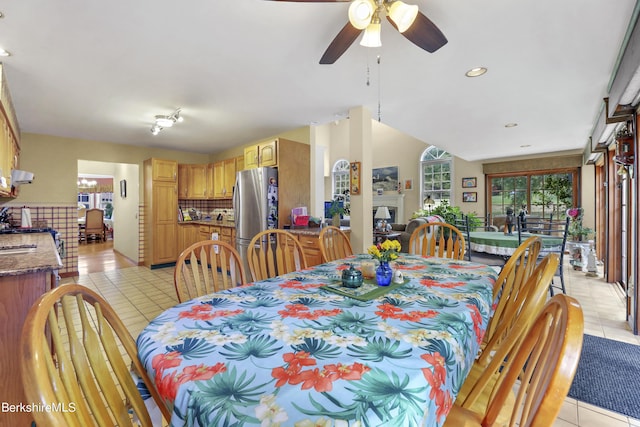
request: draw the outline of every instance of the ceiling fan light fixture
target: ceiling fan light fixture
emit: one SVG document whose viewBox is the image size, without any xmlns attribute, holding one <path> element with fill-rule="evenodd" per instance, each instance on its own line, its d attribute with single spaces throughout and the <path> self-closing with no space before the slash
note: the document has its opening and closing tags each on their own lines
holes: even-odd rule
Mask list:
<svg viewBox="0 0 640 427">
<path fill-rule="evenodd" d="M 368 27 L 377 8 L 375 4 L 372 0 L 353 0 L 349 8 L 348 15 L 351 25 L 357 29 L 361 30 Z"/>
<path fill-rule="evenodd" d="M 361 41 L 360 45 L 367 47 L 381 47 L 381 23 L 372 23 L 367 26 Z"/>
<path fill-rule="evenodd" d="M 388 16 L 395 24 L 399 32 L 402 33 L 411 27 L 417 17 L 419 9 L 417 5 L 410 5 L 398 0 L 391 3 L 388 9 Z"/>
</svg>

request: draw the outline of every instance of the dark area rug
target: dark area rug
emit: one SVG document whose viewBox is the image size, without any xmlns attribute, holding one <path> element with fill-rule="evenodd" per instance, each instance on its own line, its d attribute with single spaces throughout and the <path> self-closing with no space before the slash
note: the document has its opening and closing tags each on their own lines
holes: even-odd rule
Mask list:
<svg viewBox="0 0 640 427">
<path fill-rule="evenodd" d="M 619 413 L 635 418 L 640 420 L 640 346 L 629 344 L 585 334 L 582 352 L 575 377 L 568 395 L 573 398 Z"/>
</svg>

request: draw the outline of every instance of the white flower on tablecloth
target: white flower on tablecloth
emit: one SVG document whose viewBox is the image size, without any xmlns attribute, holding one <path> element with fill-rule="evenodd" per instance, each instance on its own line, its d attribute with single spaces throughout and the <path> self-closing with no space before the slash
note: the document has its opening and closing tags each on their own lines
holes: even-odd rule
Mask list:
<svg viewBox="0 0 640 427">
<path fill-rule="evenodd" d="M 255 409 L 256 416 L 261 422 L 261 427 L 278 427 L 282 423 L 288 420 L 288 415 L 276 402 L 276 397 L 272 394 L 261 397 L 259 405 Z"/>
<path fill-rule="evenodd" d="M 309 419 L 305 419 L 294 423 L 294 427 L 332 427 L 332 420 L 322 417 L 314 421 Z M 347 427 L 349 424 L 342 424 L 342 426 Z M 337 421 L 336 422 L 336 426 L 338 426 Z"/>
<path fill-rule="evenodd" d="M 158 328 L 158 330 L 152 337 L 153 339 L 158 341 L 165 345 L 169 346 L 174 345 L 178 345 L 182 343 L 182 338 L 180 338 L 175 327 L 175 323 L 171 322 L 167 322 Z"/>
</svg>

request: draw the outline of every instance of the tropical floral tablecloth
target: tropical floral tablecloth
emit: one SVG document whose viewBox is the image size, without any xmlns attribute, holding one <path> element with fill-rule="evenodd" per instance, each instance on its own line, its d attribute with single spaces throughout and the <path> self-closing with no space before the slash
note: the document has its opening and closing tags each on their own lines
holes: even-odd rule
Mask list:
<svg viewBox="0 0 640 427">
<path fill-rule="evenodd" d="M 441 426 L 474 360 L 491 314 L 492 287 L 496 278 L 495 270 L 480 264 L 403 254 L 392 266 L 404 273 L 407 283 L 376 299 L 364 302 L 320 289 L 325 284 L 334 283 L 343 269 L 371 258 L 365 254 L 188 301 L 167 310 L 151 322 L 137 338 L 139 357 L 172 409 L 172 426 Z"/>
</svg>

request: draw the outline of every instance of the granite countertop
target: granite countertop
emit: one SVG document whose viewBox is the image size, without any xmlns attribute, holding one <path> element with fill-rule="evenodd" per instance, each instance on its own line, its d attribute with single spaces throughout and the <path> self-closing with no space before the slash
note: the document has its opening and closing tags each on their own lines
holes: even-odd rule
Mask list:
<svg viewBox="0 0 640 427">
<path fill-rule="evenodd" d="M 9 276 L 25 274 L 43 271 L 49 271 L 59 269 L 63 267 L 61 260 L 50 232 L 44 233 L 10 234 L 0 235 L 0 276 Z"/>
<path fill-rule="evenodd" d="M 323 229 L 320 227 L 295 227 L 297 228 L 292 228 L 285 230 L 291 233 L 297 235 L 302 235 L 319 236 L 320 232 Z M 344 232 L 350 232 L 350 227 L 341 226 L 340 230 Z"/>
<path fill-rule="evenodd" d="M 235 228 L 235 222 L 233 221 L 224 220 L 220 221 L 214 220 L 192 220 L 190 221 L 186 221 L 178 222 L 179 225 L 190 224 L 207 225 L 224 227 L 228 227 Z"/>
</svg>

